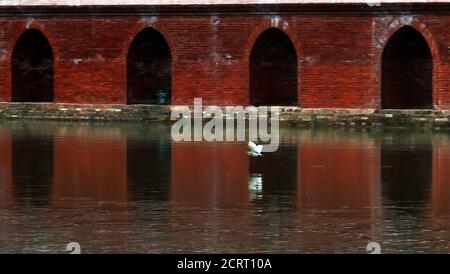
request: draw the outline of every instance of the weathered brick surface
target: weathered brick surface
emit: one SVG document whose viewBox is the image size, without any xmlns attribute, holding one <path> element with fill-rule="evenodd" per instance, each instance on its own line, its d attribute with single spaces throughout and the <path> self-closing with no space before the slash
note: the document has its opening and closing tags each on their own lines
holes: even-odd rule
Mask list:
<svg viewBox="0 0 450 274">
<path fill-rule="evenodd" d="M 62 103 L 127 104 L 127 60 L 128 50 L 134 37 L 144 28 L 151 27 L 159 31 L 167 41 L 172 55 L 172 104 L 193 104 L 193 97 L 203 97 L 203 104 L 234 105 L 247 105 L 249 101 L 249 59 L 253 45 L 261 33 L 271 27 L 277 27 L 288 35 L 295 48 L 298 60 L 298 83 L 297 94 L 298 106 L 308 108 L 379 108 L 381 103 L 381 58 L 383 49 L 391 35 L 402 26 L 409 25 L 418 30 L 429 44 L 433 57 L 433 104 L 436 109 L 450 109 L 450 60 L 448 52 L 450 29 L 450 15 L 431 11 L 420 13 L 405 11 L 400 13 L 350 12 L 277 12 L 269 9 L 240 12 L 222 12 L 216 7 L 217 12 L 195 13 L 184 12 L 176 13 L 150 13 L 146 15 L 130 13 L 111 14 L 98 12 L 94 14 L 84 13 L 65 15 L 57 13 L 27 14 L 25 8 L 22 14 L 0 15 L 0 97 L 0 101 L 11 102 L 11 59 L 15 44 L 22 33 L 29 28 L 36 28 L 46 36 L 52 48 L 54 56 L 54 101 Z"/>
</svg>

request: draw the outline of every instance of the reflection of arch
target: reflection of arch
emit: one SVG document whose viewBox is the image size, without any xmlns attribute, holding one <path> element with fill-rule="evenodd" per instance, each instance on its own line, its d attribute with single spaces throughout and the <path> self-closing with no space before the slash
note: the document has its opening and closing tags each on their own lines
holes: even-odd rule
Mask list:
<svg viewBox="0 0 450 274">
<path fill-rule="evenodd" d="M 129 200 L 161 200 L 165 201 L 169 198 L 169 194 L 171 186 L 171 174 L 172 168 L 171 159 L 171 152 L 172 148 L 171 141 L 166 135 L 161 133 L 168 131 L 167 125 L 156 125 L 145 130 L 139 127 L 139 135 L 129 135 L 127 139 L 127 147 L 126 151 L 127 155 L 127 180 L 128 196 Z M 142 136 L 154 136 L 154 139 L 149 139 Z"/>
<path fill-rule="evenodd" d="M 170 49 L 164 37 L 156 30 L 152 28 L 146 28 L 137 34 L 130 46 L 127 58 L 127 92 L 129 104 L 147 104 L 170 103 L 172 79 L 172 58 Z M 161 90 L 165 94 L 165 99 L 158 99 L 158 94 Z"/>
<path fill-rule="evenodd" d="M 381 180 L 380 185 L 381 195 L 380 214 L 382 221 L 391 220 L 396 220 L 389 225 L 395 231 L 414 230 L 416 227 L 421 225 L 423 220 L 428 218 L 431 202 L 431 191 L 433 175 L 433 143 L 429 134 L 418 134 L 417 132 L 413 134 L 395 131 L 391 133 L 385 133 L 381 141 L 380 162 L 380 172 Z M 400 232 L 398 236 L 400 242 L 405 241 L 409 235 Z"/>
<path fill-rule="evenodd" d="M 391 37 L 385 47 L 382 57 L 382 108 L 397 109 L 406 109 L 411 108 L 424 109 L 433 107 L 433 63 L 431 50 L 426 40 L 421 33 L 412 27 L 408 26 L 404 26 L 396 31 Z"/>
<path fill-rule="evenodd" d="M 381 182 L 383 201 L 387 203 L 415 203 L 428 201 L 430 193 L 432 177 L 432 162 L 433 148 L 430 140 L 428 140 L 429 136 L 425 135 L 409 136 L 409 134 L 399 136 L 397 132 L 395 136 L 386 135 L 386 139 L 382 140 L 381 149 Z M 410 147 L 414 147 L 413 151 Z"/>
<path fill-rule="evenodd" d="M 12 56 L 12 101 L 17 102 L 52 102 L 54 99 L 54 85 L 53 81 L 54 73 L 54 65 L 52 48 L 44 35 L 38 29 L 28 29 L 17 40 Z"/>
<path fill-rule="evenodd" d="M 12 172 L 12 187 L 15 199 L 26 201 L 34 205 L 46 205 L 50 203 L 53 180 L 53 162 L 54 142 L 53 137 L 35 136 L 33 132 L 30 133 L 21 131 L 12 135 L 11 151 L 12 165 L 11 174 Z"/>
<path fill-rule="evenodd" d="M 255 42 L 252 49 L 250 57 L 250 104 L 255 106 L 264 105 L 285 105 L 283 106 L 297 105 L 298 61 L 295 47 L 288 36 L 282 30 L 275 28 L 270 28 L 261 33 Z"/>
</svg>

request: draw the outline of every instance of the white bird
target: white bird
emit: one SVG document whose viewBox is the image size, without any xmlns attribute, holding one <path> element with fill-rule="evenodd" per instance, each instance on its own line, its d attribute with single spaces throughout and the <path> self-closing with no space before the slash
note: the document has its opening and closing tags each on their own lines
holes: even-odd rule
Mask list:
<svg viewBox="0 0 450 274">
<path fill-rule="evenodd" d="M 263 149 L 263 146 L 261 145 L 256 145 L 254 142 L 250 141 L 249 140 L 248 146 L 248 150 L 247 154 L 250 156 L 254 157 L 258 157 L 263 156 L 261 153 Z"/>
</svg>

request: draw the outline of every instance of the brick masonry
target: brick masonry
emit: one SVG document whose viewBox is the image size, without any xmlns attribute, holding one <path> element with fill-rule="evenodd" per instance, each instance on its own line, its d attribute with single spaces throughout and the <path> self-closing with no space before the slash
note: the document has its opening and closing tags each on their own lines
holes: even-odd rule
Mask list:
<svg viewBox="0 0 450 274">
<path fill-rule="evenodd" d="M 42 8 L 0 9 L 0 101 L 9 103 L 12 99 L 12 55 L 17 41 L 23 32 L 31 28 L 39 30 L 47 39 L 52 49 L 54 58 L 54 102 L 64 104 L 127 104 L 127 55 L 132 41 L 140 31 L 146 28 L 154 28 L 165 38 L 172 56 L 172 105 L 193 104 L 193 97 L 202 97 L 204 105 L 249 105 L 249 61 L 254 43 L 264 31 L 270 28 L 277 28 L 288 36 L 294 46 L 298 61 L 297 106 L 303 108 L 379 109 L 381 105 L 381 62 L 383 50 L 392 35 L 403 26 L 410 26 L 420 32 L 429 45 L 433 60 L 433 107 L 437 110 L 450 109 L 450 61 L 449 56 L 450 38 L 450 5 L 422 5 L 406 4 L 371 8 L 361 5 L 278 6 L 274 5 L 243 8 L 236 6 L 206 8 L 186 7 L 166 10 L 158 7 L 132 10 L 128 7 L 85 9 Z"/>
</svg>

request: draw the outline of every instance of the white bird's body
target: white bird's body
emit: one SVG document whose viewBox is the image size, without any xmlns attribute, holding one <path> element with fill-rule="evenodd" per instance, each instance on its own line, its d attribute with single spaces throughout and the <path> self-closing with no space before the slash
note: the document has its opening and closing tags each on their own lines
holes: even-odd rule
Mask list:
<svg viewBox="0 0 450 274">
<path fill-rule="evenodd" d="M 248 155 L 253 157 L 257 157 L 264 156 L 261 153 L 263 149 L 263 146 L 261 145 L 256 145 L 254 142 L 250 141 L 249 140 L 248 147 Z"/>
</svg>

